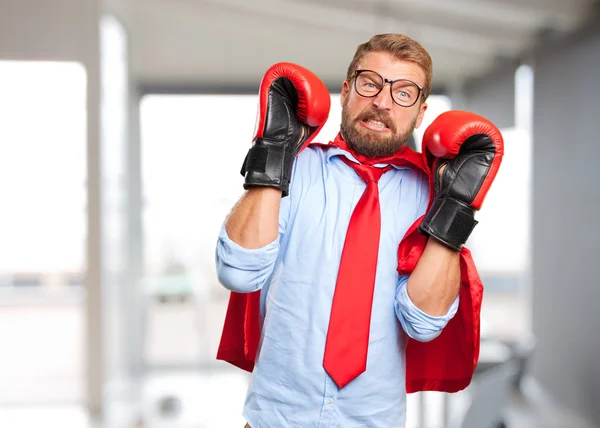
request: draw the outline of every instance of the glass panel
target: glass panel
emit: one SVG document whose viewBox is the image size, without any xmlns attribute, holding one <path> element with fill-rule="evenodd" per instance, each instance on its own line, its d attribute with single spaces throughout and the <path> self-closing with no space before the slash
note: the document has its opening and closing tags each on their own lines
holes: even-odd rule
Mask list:
<svg viewBox="0 0 600 428">
<path fill-rule="evenodd" d="M 85 177 L 86 173 L 86 71 L 77 63 L 0 61 L 0 200 L 3 208 L 0 224 L 0 328 L 3 350 L 0 354 L 0 404 L 51 403 L 79 401 L 83 399 L 84 302 L 82 285 L 85 260 L 86 223 L 85 219 L 86 199 Z"/>
<path fill-rule="evenodd" d="M 216 96 L 149 96 L 144 98 L 141 105 L 142 143 L 142 175 L 144 194 L 144 292 L 147 297 L 148 305 L 145 357 L 147 364 L 159 366 L 180 364 L 195 365 L 214 361 L 214 353 L 228 293 L 217 281 L 214 266 L 214 250 L 221 223 L 242 192 L 242 178 L 239 171 L 252 137 L 257 101 L 256 96 Z"/>
</svg>

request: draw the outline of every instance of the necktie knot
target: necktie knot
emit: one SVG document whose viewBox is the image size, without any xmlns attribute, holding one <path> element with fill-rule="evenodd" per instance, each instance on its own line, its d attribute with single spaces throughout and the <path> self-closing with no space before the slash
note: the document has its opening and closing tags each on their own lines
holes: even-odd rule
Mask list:
<svg viewBox="0 0 600 428">
<path fill-rule="evenodd" d="M 347 164 L 352 167 L 365 183 L 373 182 L 377 183 L 383 174 L 389 170 L 391 166 L 381 168 L 373 166 L 356 163 L 351 161 L 345 157 L 342 157 L 342 160 Z"/>
</svg>

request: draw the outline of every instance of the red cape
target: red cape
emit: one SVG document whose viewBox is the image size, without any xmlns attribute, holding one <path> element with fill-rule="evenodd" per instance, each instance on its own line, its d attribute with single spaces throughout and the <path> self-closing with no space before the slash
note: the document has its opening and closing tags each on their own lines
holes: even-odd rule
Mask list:
<svg viewBox="0 0 600 428">
<path fill-rule="evenodd" d="M 406 389 L 408 393 L 430 390 L 446 392 L 456 392 L 465 388 L 470 384 L 479 356 L 480 334 L 480 314 L 483 291 L 483 287 L 470 253 L 464 246 L 460 253 L 461 276 L 460 301 L 457 313 L 435 340 L 424 343 L 407 337 L 406 364 Z M 260 290 L 252 293 L 244 294 L 231 292 L 221 339 L 217 354 L 217 359 L 226 361 L 247 371 L 252 371 L 260 337 L 259 310 Z M 418 227 L 424 216 L 416 220 L 406 233 L 399 246 L 398 253 L 398 273 L 403 275 L 412 273 L 426 245 L 427 237 L 418 232 Z M 424 163 L 420 154 L 405 146 L 391 158 L 386 160 L 397 165 L 402 165 L 423 171 L 429 177 L 430 191 L 429 206 L 433 198 L 433 182 L 431 173 Z M 344 141 L 338 137 L 331 145 L 347 148 Z"/>
</svg>

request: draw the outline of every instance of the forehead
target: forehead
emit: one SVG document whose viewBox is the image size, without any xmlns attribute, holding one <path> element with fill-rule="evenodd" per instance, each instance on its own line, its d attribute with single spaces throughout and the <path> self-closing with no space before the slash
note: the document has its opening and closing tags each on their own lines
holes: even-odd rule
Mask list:
<svg viewBox="0 0 600 428">
<path fill-rule="evenodd" d="M 370 52 L 362 58 L 358 65 L 358 69 L 367 69 L 375 71 L 380 74 L 385 78 L 392 80 L 404 78 L 409 79 L 421 85 L 425 85 L 425 74 L 421 67 L 414 62 L 399 60 L 394 57 L 390 54 L 385 52 Z"/>
</svg>

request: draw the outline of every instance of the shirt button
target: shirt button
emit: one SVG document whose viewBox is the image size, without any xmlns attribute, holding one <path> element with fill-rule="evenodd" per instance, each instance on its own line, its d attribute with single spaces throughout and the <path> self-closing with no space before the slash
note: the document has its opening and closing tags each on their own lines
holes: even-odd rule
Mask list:
<svg viewBox="0 0 600 428">
<path fill-rule="evenodd" d="M 332 404 L 334 402 L 333 398 L 329 397 L 331 398 L 327 398 L 329 399 L 327 400 L 328 404 Z"/>
</svg>

